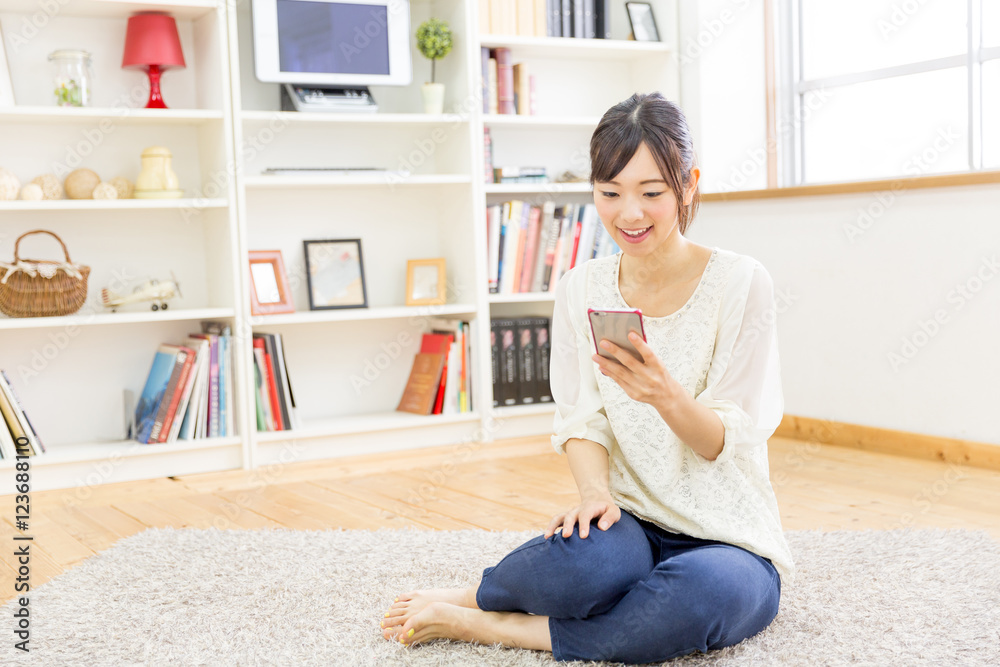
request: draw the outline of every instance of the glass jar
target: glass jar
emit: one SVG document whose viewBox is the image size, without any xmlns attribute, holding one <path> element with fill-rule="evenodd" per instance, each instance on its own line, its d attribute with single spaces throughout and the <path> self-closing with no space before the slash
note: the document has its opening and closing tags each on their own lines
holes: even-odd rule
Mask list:
<svg viewBox="0 0 1000 667">
<path fill-rule="evenodd" d="M 92 89 L 93 75 L 91 67 L 91 54 L 82 50 L 59 50 L 50 54 L 48 58 L 54 68 L 54 94 L 57 106 L 64 106 L 81 107 L 90 105 L 92 98 Z"/>
</svg>

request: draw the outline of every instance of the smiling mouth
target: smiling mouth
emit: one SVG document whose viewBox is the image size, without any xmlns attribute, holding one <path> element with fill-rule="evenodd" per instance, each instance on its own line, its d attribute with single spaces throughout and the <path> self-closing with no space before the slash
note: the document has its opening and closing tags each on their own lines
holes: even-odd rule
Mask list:
<svg viewBox="0 0 1000 667">
<path fill-rule="evenodd" d="M 622 233 L 628 236 L 636 237 L 640 236 L 652 227 L 648 227 L 636 230 L 627 230 L 620 228 L 619 229 Z"/>
</svg>

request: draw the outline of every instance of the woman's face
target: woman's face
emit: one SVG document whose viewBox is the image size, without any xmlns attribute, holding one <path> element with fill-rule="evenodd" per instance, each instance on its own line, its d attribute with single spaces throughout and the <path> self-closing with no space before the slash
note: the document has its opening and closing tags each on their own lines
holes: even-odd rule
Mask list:
<svg viewBox="0 0 1000 667">
<path fill-rule="evenodd" d="M 672 234 L 678 223 L 678 207 L 673 192 L 661 175 L 654 159 L 646 144 L 642 143 L 626 166 L 610 182 L 594 182 L 594 200 L 599 216 L 607 231 L 627 255 L 645 255 L 654 251 Z M 692 181 L 690 191 L 685 193 L 685 203 L 689 203 L 697 182 L 696 176 Z M 626 232 L 640 232 L 638 236 Z"/>
</svg>

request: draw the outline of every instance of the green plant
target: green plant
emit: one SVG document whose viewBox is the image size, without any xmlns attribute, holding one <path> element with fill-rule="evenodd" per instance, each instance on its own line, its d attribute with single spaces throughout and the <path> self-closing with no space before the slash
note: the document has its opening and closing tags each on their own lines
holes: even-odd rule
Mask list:
<svg viewBox="0 0 1000 667">
<path fill-rule="evenodd" d="M 436 60 L 445 57 L 451 50 L 453 46 L 452 33 L 447 22 L 434 18 L 430 18 L 419 25 L 416 34 L 418 48 L 421 54 L 432 61 L 432 72 L 431 83 L 435 82 L 435 66 Z"/>
</svg>

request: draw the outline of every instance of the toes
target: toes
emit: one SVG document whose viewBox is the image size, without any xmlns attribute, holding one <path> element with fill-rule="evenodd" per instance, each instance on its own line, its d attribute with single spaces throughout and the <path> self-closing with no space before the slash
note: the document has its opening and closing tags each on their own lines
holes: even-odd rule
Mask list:
<svg viewBox="0 0 1000 667">
<path fill-rule="evenodd" d="M 397 626 L 403 624 L 408 618 L 404 615 L 400 614 L 395 616 L 391 616 L 387 618 L 382 619 L 382 627 L 387 628 Z"/>
</svg>

